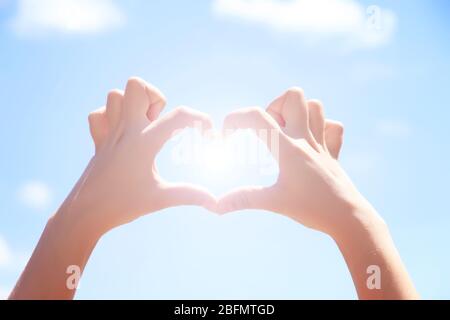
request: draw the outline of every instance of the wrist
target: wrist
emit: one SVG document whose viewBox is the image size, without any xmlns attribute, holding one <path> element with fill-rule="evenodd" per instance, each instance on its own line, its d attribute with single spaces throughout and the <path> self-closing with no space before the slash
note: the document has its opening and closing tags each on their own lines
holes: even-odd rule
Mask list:
<svg viewBox="0 0 450 320">
<path fill-rule="evenodd" d="M 389 234 L 388 228 L 385 222 L 371 205 L 364 199 L 360 199 L 358 202 L 346 205 L 344 210 L 338 214 L 339 222 L 335 224 L 334 228 L 328 233 L 333 238 L 335 242 L 339 244 L 343 242 L 354 241 L 358 238 L 365 237 L 370 237 L 375 234 Z"/>
<path fill-rule="evenodd" d="M 89 179 L 88 178 L 94 162 L 91 159 L 91 161 L 83 174 L 79 180 L 56 213 L 53 218 L 57 223 L 63 225 L 63 227 L 69 231 L 82 234 L 92 241 L 97 241 L 106 233 L 110 230 L 105 224 L 106 219 L 99 218 L 103 210 L 97 206 L 101 203 L 95 195 L 95 189 L 88 183 Z"/>
<path fill-rule="evenodd" d="M 352 208 L 345 225 L 332 235 L 344 258 L 352 276 L 358 295 L 362 299 L 418 299 L 419 297 L 409 276 L 402 262 L 386 224 L 371 206 L 366 203 Z M 379 282 L 378 287 L 373 287 L 368 280 L 377 278 Z"/>
<path fill-rule="evenodd" d="M 48 224 L 54 228 L 60 230 L 60 234 L 73 240 L 87 245 L 94 244 L 101 238 L 105 232 L 97 222 L 93 219 L 94 215 L 78 202 L 72 201 L 68 198 L 61 207 L 49 221 Z"/>
</svg>

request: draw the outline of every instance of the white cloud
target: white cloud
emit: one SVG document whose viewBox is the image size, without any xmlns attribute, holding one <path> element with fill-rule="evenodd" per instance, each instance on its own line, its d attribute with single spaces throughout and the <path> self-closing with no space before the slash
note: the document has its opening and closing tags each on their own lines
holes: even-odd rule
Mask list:
<svg viewBox="0 0 450 320">
<path fill-rule="evenodd" d="M 215 0 L 213 7 L 214 12 L 222 16 L 230 16 L 267 26 L 278 31 L 297 33 L 307 40 L 312 41 L 319 39 L 334 37 L 343 41 L 349 46 L 375 47 L 387 43 L 392 36 L 396 25 L 396 15 L 391 11 L 383 9 L 376 6 L 365 7 L 354 0 Z"/>
<path fill-rule="evenodd" d="M 0 268 L 8 267 L 11 264 L 12 260 L 12 255 L 10 250 L 5 240 L 0 236 Z"/>
<path fill-rule="evenodd" d="M 52 197 L 50 188 L 43 182 L 39 181 L 28 181 L 21 186 L 18 193 L 19 199 L 24 205 L 32 209 L 37 210 L 46 210 L 51 203 Z"/>
<path fill-rule="evenodd" d="M 382 136 L 389 138 L 401 139 L 405 139 L 411 136 L 412 133 L 412 129 L 410 125 L 404 121 L 396 120 L 382 120 L 377 123 L 376 128 L 377 133 Z"/>
<path fill-rule="evenodd" d="M 37 35 L 50 32 L 67 33 L 95 33 L 102 32 L 121 25 L 124 21 L 124 17 L 122 13 L 112 0 L 18 0 L 18 11 L 17 16 L 13 19 L 12 24 L 13 28 L 20 34 L 25 35 Z"/>
</svg>

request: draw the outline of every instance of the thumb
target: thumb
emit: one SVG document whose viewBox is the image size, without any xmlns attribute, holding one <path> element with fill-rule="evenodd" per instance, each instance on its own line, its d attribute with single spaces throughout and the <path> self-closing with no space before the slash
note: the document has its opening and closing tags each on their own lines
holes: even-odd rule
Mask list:
<svg viewBox="0 0 450 320">
<path fill-rule="evenodd" d="M 216 210 L 217 201 L 215 197 L 210 192 L 205 189 L 201 187 L 190 184 L 182 183 L 169 183 L 164 186 L 163 195 L 163 202 L 165 207 L 186 206 L 199 206 L 203 207 L 208 210 L 215 212 Z"/>
<path fill-rule="evenodd" d="M 218 199 L 216 210 L 217 213 L 222 214 L 229 213 L 235 211 L 245 210 L 252 209 L 257 209 L 271 211 L 275 211 L 274 208 L 275 203 L 274 198 L 274 192 L 273 187 L 243 187 L 230 192 Z"/>
</svg>

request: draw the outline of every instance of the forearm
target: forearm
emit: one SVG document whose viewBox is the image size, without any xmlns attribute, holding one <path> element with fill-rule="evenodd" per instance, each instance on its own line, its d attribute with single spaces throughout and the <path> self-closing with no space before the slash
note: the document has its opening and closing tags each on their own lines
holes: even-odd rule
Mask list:
<svg viewBox="0 0 450 320">
<path fill-rule="evenodd" d="M 84 269 L 89 257 L 99 238 L 98 234 L 86 224 L 82 214 L 73 211 L 63 205 L 63 206 L 48 222 L 45 229 L 33 254 L 9 298 L 12 299 L 71 299 L 75 296 L 76 288 L 74 286 L 78 277 Z"/>
<path fill-rule="evenodd" d="M 365 206 L 354 208 L 352 221 L 348 222 L 346 227 L 336 233 L 333 237 L 342 253 L 352 276 L 358 295 L 360 299 L 418 299 L 419 297 L 396 248 L 390 234 L 387 226 L 377 214 L 373 208 Z"/>
</svg>

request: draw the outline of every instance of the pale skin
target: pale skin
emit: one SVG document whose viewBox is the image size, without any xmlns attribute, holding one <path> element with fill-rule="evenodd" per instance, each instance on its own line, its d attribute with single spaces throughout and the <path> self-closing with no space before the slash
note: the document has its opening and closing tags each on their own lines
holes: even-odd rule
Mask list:
<svg viewBox="0 0 450 320">
<path fill-rule="evenodd" d="M 166 141 L 177 131 L 186 127 L 195 127 L 199 122 L 206 131 L 212 127 L 211 119 L 205 114 L 184 107 L 178 108 L 161 117 L 159 115 L 165 104 L 165 98 L 157 89 L 140 79 L 133 78 L 128 81 L 125 92 L 114 90 L 108 96 L 106 107 L 92 113 L 89 117 L 90 126 L 96 149 L 95 154 L 79 181 L 58 211 L 49 221 L 39 242 L 28 264 L 10 296 L 11 299 L 72 299 L 76 291 L 66 287 L 67 266 L 77 266 L 83 271 L 91 253 L 101 236 L 116 227 L 130 222 L 144 215 L 169 207 L 184 205 L 194 205 L 212 209 L 216 203 L 215 197 L 202 188 L 186 184 L 175 184 L 164 181 L 158 174 L 155 164 L 155 157 Z"/>
<path fill-rule="evenodd" d="M 306 99 L 302 90 L 297 88 L 292 88 L 269 105 L 266 111 L 258 108 L 248 108 L 236 111 L 228 115 L 224 123 L 224 130 L 229 133 L 237 129 L 252 129 L 258 132 L 262 129 L 278 134 L 276 153 L 271 139 L 263 139 L 274 154 L 279 163 L 279 176 L 276 183 L 269 187 L 245 187 L 232 191 L 218 200 L 217 211 L 222 214 L 238 210 L 251 209 L 265 210 L 282 214 L 308 227 L 328 234 L 335 240 L 343 255 L 350 271 L 360 299 L 415 299 L 419 298 L 390 236 L 387 226 L 369 203 L 357 190 L 338 162 L 343 140 L 343 126 L 338 122 L 325 120 L 323 108 L 320 102 Z M 370 290 L 367 285 L 367 267 L 376 265 L 381 269 L 381 289 Z"/>
<path fill-rule="evenodd" d="M 417 299 L 418 295 L 396 250 L 386 225 L 373 208 L 356 189 L 337 161 L 343 140 L 343 128 L 341 124 L 324 118 L 323 109 L 319 101 L 307 101 L 300 89 L 293 88 L 274 101 L 267 109 L 249 108 L 236 111 L 227 116 L 224 125 L 225 131 L 245 128 L 269 130 L 278 134 L 279 147 L 276 151 L 272 142 L 267 145 L 279 161 L 280 173 L 276 184 L 270 187 L 243 187 L 217 199 L 203 188 L 187 184 L 168 183 L 160 177 L 155 165 L 155 158 L 167 140 L 180 129 L 201 125 L 205 131 L 213 127 L 208 115 L 188 108 L 177 108 L 164 116 L 160 116 L 166 100 L 159 90 L 139 78 L 133 78 L 128 81 L 125 91 L 114 90 L 108 96 L 106 106 L 92 113 L 89 117 L 91 132 L 95 145 L 95 154 L 79 181 L 55 215 L 50 219 L 30 260 L 9 299 L 72 299 L 75 293 L 74 289 L 67 286 L 67 266 L 78 266 L 82 272 L 96 244 L 102 236 L 112 229 L 135 220 L 144 215 L 166 208 L 183 205 L 201 206 L 209 210 L 222 214 L 245 209 L 261 209 L 283 214 L 306 226 L 326 233 L 335 240 L 346 260 L 360 299 Z M 378 265 L 381 271 L 381 289 L 369 290 L 366 284 L 368 275 L 366 271 L 369 265 Z"/>
</svg>

